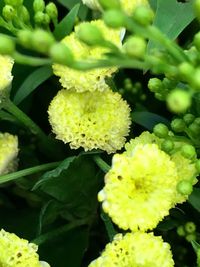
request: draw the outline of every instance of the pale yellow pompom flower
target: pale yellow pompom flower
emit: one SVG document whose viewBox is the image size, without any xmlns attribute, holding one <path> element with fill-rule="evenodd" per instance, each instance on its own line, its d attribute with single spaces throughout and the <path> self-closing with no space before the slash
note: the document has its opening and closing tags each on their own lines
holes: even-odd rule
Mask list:
<svg viewBox="0 0 200 267">
<path fill-rule="evenodd" d="M 0 266 L 3 267 L 40 267 L 44 266 L 39 262 L 39 254 L 38 256 L 37 251 L 38 247 L 35 244 L 31 243 L 24 239 L 20 238 L 16 235 L 12 233 L 7 232 L 2 229 L 0 232 Z"/>
<path fill-rule="evenodd" d="M 8 56 L 0 55 L 0 104 L 5 99 L 3 99 L 6 95 L 8 88 L 10 85 L 12 81 L 13 77 L 11 71 L 12 71 L 13 63 L 14 63 L 13 59 Z"/>
<path fill-rule="evenodd" d="M 131 121 L 130 116 L 130 109 L 127 103 L 121 98 L 120 94 L 108 90 L 102 93 L 97 91 L 92 93 L 89 92 L 79 93 L 62 89 L 64 90 L 59 91 L 51 103 L 48 110 L 49 120 L 57 139 L 61 140 L 65 143 L 70 143 L 70 148 L 75 149 L 83 147 L 85 151 L 95 149 L 101 149 L 111 153 L 115 152 L 117 150 L 122 148 L 125 142 L 125 138 L 128 134 Z"/>
<path fill-rule="evenodd" d="M 18 146 L 18 140 L 17 136 L 12 135 L 8 133 L 0 133 L 0 175 L 12 172 L 16 170 L 17 168 L 17 164 Z"/>
<path fill-rule="evenodd" d="M 148 144 L 144 145 L 136 145 L 131 155 L 121 154 L 114 154 L 112 162 L 112 167 L 105 177 L 105 187 L 99 192 L 98 197 L 99 201 L 103 202 L 102 206 L 104 211 L 110 216 L 114 223 L 125 230 L 139 231 L 137 230 L 146 231 L 155 228 L 160 221 L 167 215 L 169 214 L 169 210 L 173 207 L 174 203 L 173 201 L 176 190 L 177 173 L 175 164 L 166 153 L 160 150 L 157 144 Z"/>
<path fill-rule="evenodd" d="M 135 233 L 128 233 L 123 236 L 122 234 L 117 234 L 112 242 L 112 243 L 107 244 L 105 249 L 102 253 L 100 257 L 90 263 L 88 267 L 173 267 L 174 263 L 171 251 L 169 244 L 163 241 L 162 237 L 158 236 L 154 236 L 153 233 L 145 233 L 137 232 Z"/>
<path fill-rule="evenodd" d="M 69 90 L 74 90 L 78 92 L 91 91 L 91 92 L 96 90 L 101 91 L 108 89 L 108 85 L 106 83 L 106 78 L 110 77 L 117 69 L 116 67 L 104 68 L 95 69 L 86 71 L 80 71 L 69 68 L 66 66 L 57 64 L 53 64 L 53 71 L 56 76 L 60 77 L 59 81 L 63 87 Z M 76 33 L 79 29 L 79 24 L 75 29 L 75 31 L 61 41 L 65 44 L 70 48 L 73 53 L 76 60 L 88 60 L 101 59 L 104 57 L 104 53 L 107 52 L 107 49 L 99 47 L 90 47 L 81 42 L 76 36 Z M 102 20 L 97 20 L 89 22 L 96 26 L 101 30 L 104 37 L 118 46 L 121 47 L 120 36 L 121 32 L 117 30 L 110 29 L 106 26 Z M 84 23 L 88 23 L 88 22 L 84 22 L 80 24 L 81 25 Z"/>
</svg>

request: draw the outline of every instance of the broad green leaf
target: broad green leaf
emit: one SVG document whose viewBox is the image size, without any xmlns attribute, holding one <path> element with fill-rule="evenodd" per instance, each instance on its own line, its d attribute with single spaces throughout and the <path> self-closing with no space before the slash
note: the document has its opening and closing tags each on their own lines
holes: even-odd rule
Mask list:
<svg viewBox="0 0 200 267">
<path fill-rule="evenodd" d="M 52 76 L 52 70 L 50 66 L 44 66 L 40 68 L 39 68 L 31 73 L 24 81 L 16 93 L 14 99 L 15 104 L 17 105 L 19 104 L 36 89 L 37 89 L 37 87 L 45 81 Z"/>
<path fill-rule="evenodd" d="M 188 201 L 199 213 L 200 211 L 200 188 L 194 188 L 192 193 L 189 197 Z"/>
<path fill-rule="evenodd" d="M 172 40 L 176 39 L 181 32 L 189 25 L 194 18 L 193 5 L 193 1 L 186 3 L 177 2 L 176 0 L 157 0 L 157 7 L 154 22 L 153 24 L 161 30 L 168 37 Z M 148 51 L 150 51 L 153 47 L 154 49 L 156 45 L 154 42 L 150 41 L 148 45 Z M 153 4 L 155 7 L 155 1 L 151 1 Z"/>
<path fill-rule="evenodd" d="M 161 122 L 166 124 L 169 125 L 169 121 L 163 117 L 154 113 L 149 112 L 145 111 L 140 111 L 142 112 L 133 112 L 132 114 L 132 118 L 133 122 L 137 123 L 138 124 L 151 131 L 156 124 Z"/>
<path fill-rule="evenodd" d="M 88 12 L 88 9 L 86 5 L 83 5 L 81 0 L 58 0 L 59 4 L 60 3 L 68 9 L 71 10 L 76 4 L 80 4 L 80 9 L 77 15 L 83 20 L 85 20 L 86 17 Z"/>
<path fill-rule="evenodd" d="M 81 5 L 77 4 L 72 9 L 63 19 L 56 27 L 54 31 L 54 36 L 59 40 L 63 39 L 63 38 L 71 32 L 74 26 L 75 22 L 80 6 Z"/>
<path fill-rule="evenodd" d="M 153 10 L 156 11 L 157 5 L 157 0 L 149 0 L 150 5 Z"/>
</svg>

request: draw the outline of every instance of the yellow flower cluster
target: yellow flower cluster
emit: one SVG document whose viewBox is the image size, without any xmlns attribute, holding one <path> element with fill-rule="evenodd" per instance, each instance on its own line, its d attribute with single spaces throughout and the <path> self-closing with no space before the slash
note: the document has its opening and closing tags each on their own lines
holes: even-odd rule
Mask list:
<svg viewBox="0 0 200 267">
<path fill-rule="evenodd" d="M 18 146 L 18 138 L 8 133 L 0 133 L 0 175 L 8 173 L 16 170 L 17 166 L 17 162 Z"/>
<path fill-rule="evenodd" d="M 11 73 L 14 61 L 8 56 L 6 56 L 0 55 L 0 104 L 2 101 L 2 97 L 6 96 L 4 90 L 8 88 L 12 81 L 13 76 L 12 75 Z"/>
<path fill-rule="evenodd" d="M 50 123 L 52 126 L 53 131 L 56 135 L 57 139 L 61 140 L 66 143 L 70 143 L 71 148 L 75 149 L 82 147 L 86 150 L 96 149 L 98 148 L 106 151 L 110 153 L 122 148 L 125 142 L 125 136 L 128 136 L 130 121 L 130 110 L 126 102 L 122 100 L 121 96 L 117 93 L 112 92 L 110 89 L 102 93 L 97 91 L 92 93 L 89 92 L 79 93 L 62 89 L 58 93 L 51 103 L 48 110 Z"/>
<path fill-rule="evenodd" d="M 122 234 L 117 234 L 114 238 L 113 242 L 108 244 L 105 249 L 102 253 L 100 257 L 90 263 L 89 267 L 173 267 L 174 263 L 171 252 L 169 244 L 164 242 L 161 237 L 155 236 L 151 233 L 147 234 L 148 233 L 135 232 L 137 233 L 128 233 L 123 236 Z"/>
<path fill-rule="evenodd" d="M 113 158 L 111 170 L 105 175 L 105 185 L 102 191 L 98 195 L 99 201 L 103 201 L 103 209 L 119 227 L 125 230 L 130 229 L 133 231 L 145 231 L 150 230 L 156 227 L 159 221 L 169 214 L 169 211 L 172 206 L 172 200 L 176 192 L 177 176 L 176 168 L 174 162 L 171 161 L 169 155 L 159 149 L 158 145 L 154 144 L 138 144 L 131 153 L 131 155 L 123 154 L 115 154 Z"/>
<path fill-rule="evenodd" d="M 55 75 L 60 77 L 60 83 L 65 89 L 72 90 L 79 92 L 91 91 L 92 92 L 97 90 L 102 91 L 108 89 L 108 85 L 106 83 L 106 78 L 111 76 L 117 69 L 116 67 L 96 69 L 92 70 L 84 71 L 80 71 L 69 68 L 66 66 L 57 64 L 53 64 L 53 71 Z M 74 55 L 76 60 L 85 60 L 102 59 L 107 49 L 99 47 L 92 48 L 79 41 L 79 40 L 76 36 L 76 34 L 79 29 L 79 25 L 75 27 L 75 31 L 68 36 L 63 39 L 62 42 L 70 47 Z M 102 20 L 97 20 L 95 21 L 91 21 L 90 24 L 97 26 L 101 31 L 105 39 L 112 40 L 112 42 L 118 46 L 121 46 L 120 35 L 120 31 L 111 29 L 107 27 Z M 87 23 L 83 22 L 80 24 Z"/>
<path fill-rule="evenodd" d="M 37 253 L 37 246 L 34 244 L 30 243 L 26 240 L 24 239 L 20 239 L 19 237 L 12 233 L 7 232 L 1 229 L 0 234 L 0 266 L 3 267 L 41 267 L 41 265 L 39 261 L 39 257 Z"/>
</svg>

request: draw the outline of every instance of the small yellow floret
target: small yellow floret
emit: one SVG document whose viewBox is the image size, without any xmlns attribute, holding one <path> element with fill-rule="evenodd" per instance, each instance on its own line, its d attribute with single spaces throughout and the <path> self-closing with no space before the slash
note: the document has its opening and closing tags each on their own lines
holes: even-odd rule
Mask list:
<svg viewBox="0 0 200 267">
<path fill-rule="evenodd" d="M 129 132 L 129 127 L 131 122 L 130 115 L 130 109 L 126 102 L 121 98 L 120 94 L 108 90 L 102 93 L 97 91 L 92 93 L 88 92 L 82 93 L 78 93 L 66 90 L 60 90 L 51 103 L 48 110 L 50 123 L 57 139 L 61 140 L 65 143 L 70 143 L 70 148 L 75 149 L 83 147 L 86 151 L 99 148 L 110 153 L 122 148 L 125 142 L 125 136 L 127 136 Z"/>
<path fill-rule="evenodd" d="M 0 266 L 3 267 L 41 267 L 41 265 L 39 261 L 39 257 L 37 253 L 37 246 L 34 244 L 30 243 L 26 240 L 25 239 L 21 239 L 13 233 L 9 233 L 1 229 L 0 234 Z"/>
<path fill-rule="evenodd" d="M 8 133 L 0 133 L 0 175 L 8 173 L 16 170 L 17 166 L 17 162 L 18 146 L 18 140 L 17 136 L 14 136 Z"/>
<path fill-rule="evenodd" d="M 153 233 L 144 233 L 139 232 L 135 233 L 127 233 L 126 235 L 118 234 L 115 236 L 113 242 L 108 244 L 105 249 L 102 253 L 100 257 L 90 263 L 89 267 L 173 267 L 174 263 L 171 252 L 169 244 L 163 241 L 162 237 L 158 236 L 154 236 Z"/>
<path fill-rule="evenodd" d="M 0 104 L 2 101 L 2 99 L 5 95 L 4 89 L 5 91 L 8 88 L 12 81 L 13 77 L 11 73 L 14 61 L 8 56 L 6 56 L 0 55 Z"/>
<path fill-rule="evenodd" d="M 106 83 L 105 79 L 113 74 L 117 69 L 116 67 L 95 69 L 86 71 L 80 71 L 69 68 L 66 66 L 57 64 L 53 64 L 53 71 L 55 75 L 60 77 L 60 82 L 64 88 L 74 90 L 78 92 L 91 91 L 97 91 L 95 90 L 102 91 L 108 89 L 108 85 Z M 69 46 L 77 60 L 86 60 L 101 59 L 104 57 L 104 53 L 107 52 L 107 49 L 99 47 L 92 48 L 79 41 L 80 40 L 76 37 L 76 33 L 80 27 L 78 25 L 75 29 L 75 32 L 64 38 L 62 42 L 68 46 Z M 121 46 L 120 35 L 120 31 L 111 29 L 105 26 L 104 21 L 99 20 L 89 22 L 96 26 L 101 30 L 103 35 L 105 39 L 112 41 L 115 45 Z"/>
<path fill-rule="evenodd" d="M 173 200 L 176 190 L 177 173 L 175 165 L 170 159 L 169 155 L 159 149 L 159 147 L 155 144 L 147 144 L 145 145 L 137 145 L 132 152 L 132 155 L 120 154 L 116 154 L 113 156 L 112 167 L 105 177 L 105 185 L 102 191 L 98 195 L 98 199 L 103 202 L 102 206 L 104 210 L 112 219 L 114 223 L 124 230 L 130 229 L 133 231 L 146 231 L 155 228 L 160 221 L 167 215 L 174 204 Z"/>
</svg>

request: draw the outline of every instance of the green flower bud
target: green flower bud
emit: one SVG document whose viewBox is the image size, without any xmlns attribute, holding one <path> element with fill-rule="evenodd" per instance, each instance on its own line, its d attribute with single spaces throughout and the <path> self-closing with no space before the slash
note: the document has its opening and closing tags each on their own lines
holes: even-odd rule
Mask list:
<svg viewBox="0 0 200 267">
<path fill-rule="evenodd" d="M 193 76 L 195 70 L 193 66 L 189 63 L 185 62 L 181 64 L 178 67 L 179 73 L 182 79 L 187 80 L 191 80 Z"/>
<path fill-rule="evenodd" d="M 60 43 L 57 43 L 53 45 L 52 46 L 50 49 L 49 54 L 53 61 L 57 63 L 65 65 L 70 66 L 72 65 L 74 61 L 74 57 L 70 49 L 64 44 Z"/>
<path fill-rule="evenodd" d="M 14 6 L 9 5 L 5 5 L 2 10 L 2 14 L 5 20 L 8 21 L 12 21 L 16 14 L 16 10 L 12 7 Z"/>
<path fill-rule="evenodd" d="M 200 68 L 196 68 L 194 72 L 190 82 L 191 82 L 191 86 L 198 90 L 200 90 Z"/>
<path fill-rule="evenodd" d="M 140 24 L 144 26 L 146 26 L 152 23 L 154 18 L 154 14 L 151 8 L 146 6 L 138 6 L 135 10 L 133 14 L 133 19 Z"/>
<path fill-rule="evenodd" d="M 0 54 L 3 55 L 12 55 L 14 53 L 15 49 L 15 44 L 13 40 L 5 35 L 1 34 L 0 35 Z"/>
<path fill-rule="evenodd" d="M 103 7 L 103 9 L 107 10 L 108 9 L 120 9 L 121 7 L 120 1 L 118 0 L 108 0 L 110 1 L 106 0 L 98 0 L 99 4 Z"/>
<path fill-rule="evenodd" d="M 79 39 L 83 42 L 90 46 L 93 46 L 101 44 L 104 42 L 104 38 L 102 33 L 100 29 L 96 26 L 88 23 L 85 23 L 80 25 L 76 34 Z"/>
<path fill-rule="evenodd" d="M 171 123 L 171 127 L 173 131 L 179 133 L 179 132 L 183 132 L 185 130 L 186 126 L 186 125 L 183 119 L 175 118 L 177 119 L 174 119 Z"/>
<path fill-rule="evenodd" d="M 189 181 L 185 180 L 180 181 L 177 185 L 177 189 L 178 193 L 179 193 L 183 195 L 189 195 L 191 194 L 193 190 L 193 186 L 192 185 Z"/>
<path fill-rule="evenodd" d="M 55 40 L 52 34 L 46 31 L 41 29 L 36 29 L 32 34 L 32 47 L 39 52 L 46 54 L 50 51 L 49 50 L 51 47 L 55 42 Z"/>
<path fill-rule="evenodd" d="M 195 149 L 192 145 L 186 144 L 181 147 L 181 152 L 184 157 L 190 159 L 194 159 L 196 156 L 196 151 Z"/>
<path fill-rule="evenodd" d="M 196 225 L 192 222 L 187 222 L 185 225 L 185 231 L 190 234 L 195 232 L 196 230 Z"/>
<path fill-rule="evenodd" d="M 56 5 L 52 2 L 50 2 L 46 7 L 46 12 L 52 21 L 57 20 L 58 16 L 58 11 Z"/>
<path fill-rule="evenodd" d="M 200 117 L 196 117 L 198 118 L 195 118 L 194 123 L 195 123 L 200 126 Z"/>
<path fill-rule="evenodd" d="M 126 18 L 125 15 L 119 10 L 114 9 L 106 11 L 105 11 L 103 15 L 103 19 L 105 23 L 108 27 L 115 28 L 117 28 L 124 27 L 126 22 L 125 23 Z"/>
<path fill-rule="evenodd" d="M 168 127 L 164 124 L 162 123 L 158 123 L 160 124 L 155 125 L 153 129 L 154 134 L 157 136 L 161 138 L 164 138 L 168 136 L 169 131 Z"/>
<path fill-rule="evenodd" d="M 148 87 L 150 91 L 156 93 L 156 92 L 160 92 L 163 88 L 163 85 L 161 80 L 157 78 L 154 78 L 150 79 L 148 83 Z"/>
<path fill-rule="evenodd" d="M 199 174 L 200 174 L 200 159 L 198 159 L 195 164 L 196 169 Z"/>
<path fill-rule="evenodd" d="M 35 13 L 39 12 L 43 12 L 45 8 L 45 1 L 43 0 L 34 0 L 33 5 L 33 9 Z"/>
<path fill-rule="evenodd" d="M 166 97 L 166 95 L 162 93 L 155 93 L 155 98 L 159 100 L 160 101 L 165 101 Z"/>
<path fill-rule="evenodd" d="M 200 19 L 200 0 L 195 0 L 194 3 L 194 11 L 196 16 L 199 21 Z"/>
<path fill-rule="evenodd" d="M 146 45 L 147 47 L 146 41 L 142 38 L 138 36 L 130 36 L 127 40 L 124 45 L 124 50 L 128 56 L 133 57 L 139 58 L 143 58 L 145 54 L 146 50 Z"/>
<path fill-rule="evenodd" d="M 49 15 L 42 12 L 37 12 L 34 17 L 34 20 L 36 24 L 41 25 L 48 25 L 50 23 L 50 19 Z"/>
<path fill-rule="evenodd" d="M 20 16 L 24 23 L 27 24 L 30 22 L 30 16 L 29 12 L 25 6 L 21 6 L 19 9 Z"/>
<path fill-rule="evenodd" d="M 124 80 L 124 85 L 125 89 L 130 90 L 134 87 L 133 86 L 131 79 L 127 78 Z"/>
<path fill-rule="evenodd" d="M 26 48 L 30 48 L 32 45 L 32 31 L 28 30 L 22 30 L 18 31 L 18 35 L 17 33 L 19 43 Z"/>
<path fill-rule="evenodd" d="M 190 131 L 194 136 L 198 136 L 200 133 L 200 126 L 196 123 L 194 122 L 188 126 L 188 128 Z"/>
<path fill-rule="evenodd" d="M 186 240 L 189 242 L 197 240 L 196 239 L 196 235 L 194 234 L 188 234 L 186 237 Z"/>
<path fill-rule="evenodd" d="M 194 121 L 195 117 L 193 114 L 187 113 L 189 114 L 185 114 L 183 118 L 184 122 L 185 120 L 186 125 L 188 125 L 192 123 Z"/>
<path fill-rule="evenodd" d="M 170 140 L 164 140 L 161 145 L 161 149 L 167 153 L 168 153 L 174 149 L 174 143 Z"/>
<path fill-rule="evenodd" d="M 179 236 L 184 237 L 186 233 L 185 234 L 185 230 L 183 226 L 179 226 L 177 229 L 177 233 Z"/>
<path fill-rule="evenodd" d="M 187 91 L 182 90 L 177 88 L 177 89 L 172 90 L 168 95 L 167 98 L 167 103 L 168 107 L 172 112 L 177 113 L 182 113 L 186 112 L 187 109 L 191 106 L 191 102 L 192 102 L 190 93 Z"/>
<path fill-rule="evenodd" d="M 23 4 L 23 0 L 4 0 L 4 1 L 6 5 L 10 5 L 14 7 L 18 7 Z"/>
</svg>

